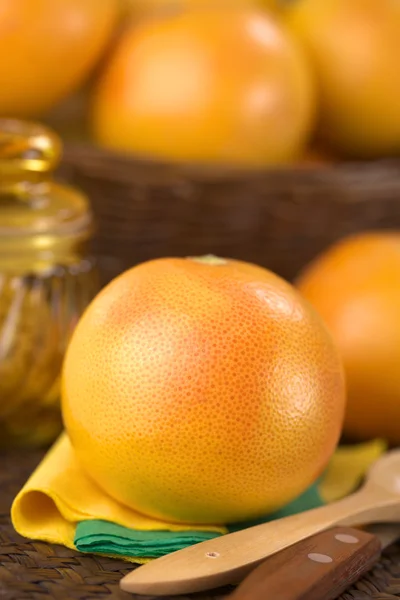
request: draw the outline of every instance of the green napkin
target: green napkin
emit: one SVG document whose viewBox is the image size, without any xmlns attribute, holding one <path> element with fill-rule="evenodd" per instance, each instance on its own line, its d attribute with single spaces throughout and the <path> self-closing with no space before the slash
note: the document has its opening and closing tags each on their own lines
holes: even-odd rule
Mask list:
<svg viewBox="0 0 400 600">
<path fill-rule="evenodd" d="M 98 520 L 81 522 L 77 527 L 74 541 L 78 551 L 118 555 L 129 557 L 141 557 L 156 558 L 183 548 L 221 535 L 215 532 L 193 531 L 170 532 L 166 531 L 142 531 L 129 529 L 113 523 Z"/>
<path fill-rule="evenodd" d="M 76 529 L 74 543 L 79 551 L 86 552 L 119 555 L 127 557 L 150 558 L 156 558 L 206 540 L 221 536 L 216 532 L 192 531 L 171 532 L 167 531 L 142 531 L 130 529 L 103 520 L 87 520 L 79 523 Z M 275 513 L 255 521 L 227 526 L 230 532 L 238 531 L 247 527 L 301 512 L 320 506 L 324 504 L 319 493 L 317 483 L 289 505 Z"/>
</svg>

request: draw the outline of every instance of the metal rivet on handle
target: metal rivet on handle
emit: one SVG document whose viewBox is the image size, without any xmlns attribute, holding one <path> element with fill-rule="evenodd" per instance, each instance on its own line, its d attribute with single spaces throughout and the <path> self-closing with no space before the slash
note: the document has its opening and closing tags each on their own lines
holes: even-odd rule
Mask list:
<svg viewBox="0 0 400 600">
<path fill-rule="evenodd" d="M 329 563 L 333 562 L 333 560 L 330 556 L 318 553 L 311 553 L 307 555 L 309 559 L 315 562 L 322 563 Z"/>
<path fill-rule="evenodd" d="M 341 542 L 348 544 L 355 544 L 359 542 L 359 540 L 357 537 L 347 534 L 336 534 L 335 537 L 335 539 Z"/>
</svg>

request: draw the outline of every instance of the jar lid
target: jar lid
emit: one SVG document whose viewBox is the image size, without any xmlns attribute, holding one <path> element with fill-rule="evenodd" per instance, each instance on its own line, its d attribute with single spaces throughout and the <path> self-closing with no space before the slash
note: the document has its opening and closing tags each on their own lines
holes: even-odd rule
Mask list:
<svg viewBox="0 0 400 600">
<path fill-rule="evenodd" d="M 91 225 L 92 217 L 88 200 L 85 195 L 73 188 L 53 182 L 52 173 L 60 162 L 62 151 L 61 141 L 56 134 L 42 125 L 16 120 L 0 119 L 0 236 L 31 235 L 43 233 L 62 234 L 77 234 Z"/>
</svg>

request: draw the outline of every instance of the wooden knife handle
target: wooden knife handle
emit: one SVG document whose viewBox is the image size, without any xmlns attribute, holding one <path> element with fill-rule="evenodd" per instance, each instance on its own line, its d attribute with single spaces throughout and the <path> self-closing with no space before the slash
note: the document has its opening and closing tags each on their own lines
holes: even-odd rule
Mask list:
<svg viewBox="0 0 400 600">
<path fill-rule="evenodd" d="M 365 573 L 366 573 L 379 558 L 381 553 L 381 544 L 377 537 L 364 531 L 347 527 L 336 527 L 324 531 L 271 556 L 259 565 L 236 589 L 230 597 L 231 600 L 334 600 Z"/>
</svg>

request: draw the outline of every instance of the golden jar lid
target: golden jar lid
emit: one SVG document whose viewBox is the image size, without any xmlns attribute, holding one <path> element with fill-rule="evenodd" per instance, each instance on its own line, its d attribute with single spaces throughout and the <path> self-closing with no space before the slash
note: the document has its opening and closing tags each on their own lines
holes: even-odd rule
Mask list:
<svg viewBox="0 0 400 600">
<path fill-rule="evenodd" d="M 42 125 L 18 120 L 0 119 L 0 236 L 19 236 L 50 233 L 52 235 L 78 235 L 91 228 L 92 216 L 88 200 L 84 194 L 74 188 L 55 182 L 52 175 L 60 162 L 62 154 L 62 142 L 54 132 Z"/>
</svg>

